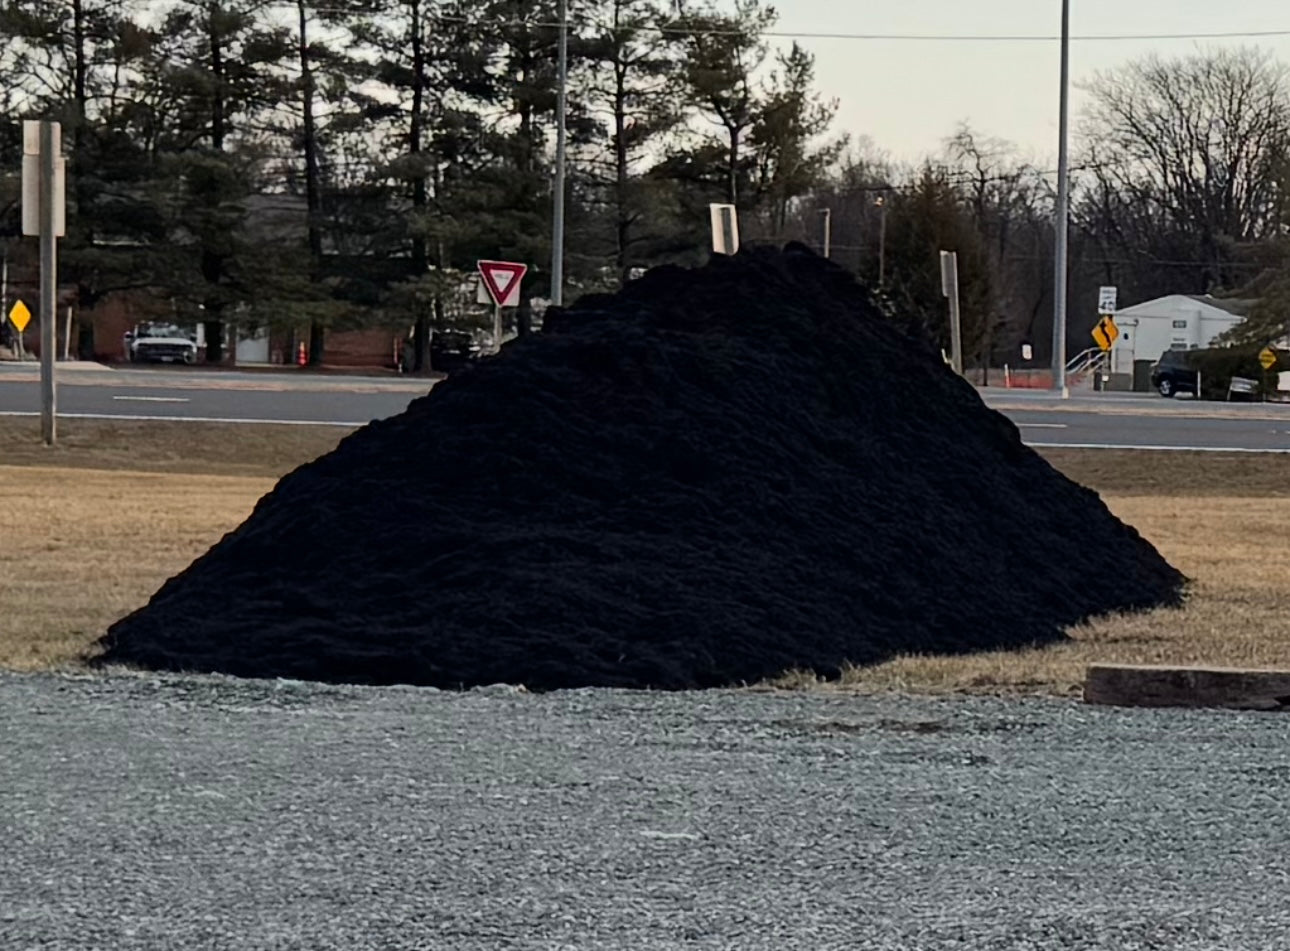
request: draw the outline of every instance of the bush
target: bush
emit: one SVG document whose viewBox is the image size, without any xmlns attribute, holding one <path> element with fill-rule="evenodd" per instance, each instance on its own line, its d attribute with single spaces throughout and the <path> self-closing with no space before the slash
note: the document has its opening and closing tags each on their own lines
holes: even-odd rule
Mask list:
<svg viewBox="0 0 1290 951">
<path fill-rule="evenodd" d="M 1187 352 L 1187 364 L 1201 374 L 1201 399 L 1226 400 L 1232 377 L 1242 377 L 1258 381 L 1259 387 L 1258 396 L 1262 398 L 1275 392 L 1278 372 L 1290 368 L 1290 352 L 1276 351 L 1279 360 L 1270 371 L 1265 371 L 1259 361 L 1259 354 L 1263 348 L 1247 346 L 1202 349 Z"/>
</svg>

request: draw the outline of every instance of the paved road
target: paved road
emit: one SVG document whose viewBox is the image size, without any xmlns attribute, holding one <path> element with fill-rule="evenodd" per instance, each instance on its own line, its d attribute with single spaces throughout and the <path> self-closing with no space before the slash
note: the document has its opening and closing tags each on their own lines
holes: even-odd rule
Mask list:
<svg viewBox="0 0 1290 951">
<path fill-rule="evenodd" d="M 11 949 L 248 949 L 496 951 L 708 949 L 974 949 L 1154 949 L 1174 951 L 1284 949 L 1290 920 L 1290 749 L 1281 715 L 1099 710 L 1064 701 L 939 700 L 713 692 L 680 694 L 587 690 L 528 696 L 497 689 L 460 694 L 202 678 L 0 676 L 0 948 Z"/>
<path fill-rule="evenodd" d="M 1072 447 L 1290 453 L 1290 412 L 1280 417 L 1226 418 L 1113 415 L 1098 413 L 1024 411 L 1011 409 L 1004 411 L 1018 426 L 1026 443 L 1038 447 Z"/>
<path fill-rule="evenodd" d="M 1065 401 L 1044 393 L 981 390 L 984 401 L 1007 415 L 1018 425 L 1026 442 L 1035 446 L 1258 452 L 1290 452 L 1290 405 L 1262 403 L 1211 403 L 1187 399 L 1167 400 L 1151 394 L 1078 394 Z"/>
<path fill-rule="evenodd" d="M 217 373 L 176 369 L 133 370 L 88 369 L 59 373 L 59 413 L 71 418 L 146 419 L 186 419 L 248 423 L 275 422 L 354 426 L 401 412 L 411 400 L 428 391 L 433 381 L 391 377 L 323 376 L 240 372 Z M 30 368 L 0 368 L 0 415 L 33 415 L 39 411 L 38 379 Z"/>
<path fill-rule="evenodd" d="M 60 384 L 60 412 L 71 417 L 216 420 L 246 423 L 273 422 L 354 426 L 401 412 L 411 400 L 427 391 L 432 382 L 395 377 L 334 377 L 287 373 L 213 372 L 182 369 L 89 369 L 63 372 Z M 983 399 L 1015 420 L 1027 442 L 1036 446 L 1108 447 L 1258 452 L 1290 452 L 1290 405 L 1205 403 L 1131 394 L 1077 394 L 1063 402 L 1042 391 L 982 390 Z M 33 415 L 39 408 L 38 385 L 32 369 L 0 366 L 0 415 Z"/>
</svg>

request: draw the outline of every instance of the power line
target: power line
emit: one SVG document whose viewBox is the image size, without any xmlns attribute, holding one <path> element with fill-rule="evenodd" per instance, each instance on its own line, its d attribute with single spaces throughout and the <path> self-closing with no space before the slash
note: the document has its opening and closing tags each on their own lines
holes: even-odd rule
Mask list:
<svg viewBox="0 0 1290 951">
<path fill-rule="evenodd" d="M 1059 34 L 952 34 L 835 32 L 772 29 L 757 31 L 757 35 L 770 38 L 835 40 L 881 42 L 1044 43 L 1061 41 Z M 1191 40 L 1258 39 L 1290 37 L 1290 28 L 1269 30 L 1202 31 L 1198 32 L 1072 34 L 1069 40 L 1081 42 L 1117 42 Z M 570 22 L 609 31 L 651 32 L 669 35 L 743 36 L 749 31 L 696 24 L 677 26 L 641 23 L 617 27 L 611 24 L 574 16 Z M 488 27 L 521 27 L 558 29 L 560 23 L 553 21 L 494 18 L 482 19 L 431 14 L 424 17 L 424 21 Z M 339 7 L 314 7 L 312 13 L 342 15 L 353 12 Z"/>
<path fill-rule="evenodd" d="M 1061 39 L 1059 35 L 977 34 L 954 35 L 950 34 L 885 34 L 767 31 L 760 35 L 785 38 L 915 42 L 1056 42 Z M 1071 35 L 1070 41 L 1099 42 L 1260 38 L 1290 37 L 1289 30 L 1180 33 L 1166 34 L 1101 34 Z M 713 31 L 696 31 L 708 33 Z"/>
</svg>

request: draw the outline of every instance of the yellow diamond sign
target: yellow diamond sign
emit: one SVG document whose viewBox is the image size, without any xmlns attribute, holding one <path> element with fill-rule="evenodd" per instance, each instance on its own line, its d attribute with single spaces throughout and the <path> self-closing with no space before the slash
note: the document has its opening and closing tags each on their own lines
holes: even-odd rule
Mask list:
<svg viewBox="0 0 1290 951">
<path fill-rule="evenodd" d="M 1113 344 L 1120 334 L 1119 330 L 1112 317 L 1108 315 L 1103 317 L 1095 327 L 1092 332 L 1093 339 L 1100 349 L 1104 351 L 1110 350 Z"/>
<path fill-rule="evenodd" d="M 1277 362 L 1277 357 L 1274 351 L 1269 348 L 1264 348 L 1259 355 L 1259 360 L 1262 367 L 1266 370 L 1270 370 Z"/>
<path fill-rule="evenodd" d="M 27 306 L 19 299 L 11 309 L 9 315 L 9 319 L 20 333 L 24 332 L 30 321 L 31 317 L 31 313 Z"/>
</svg>

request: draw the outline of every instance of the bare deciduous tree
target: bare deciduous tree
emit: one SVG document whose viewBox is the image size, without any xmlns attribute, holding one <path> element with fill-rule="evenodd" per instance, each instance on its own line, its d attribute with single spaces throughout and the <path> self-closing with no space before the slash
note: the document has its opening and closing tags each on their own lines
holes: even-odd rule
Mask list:
<svg viewBox="0 0 1290 951">
<path fill-rule="evenodd" d="M 1091 99 L 1082 126 L 1089 158 L 1112 202 L 1103 204 L 1103 211 L 1120 219 L 1105 229 L 1128 247 L 1145 248 L 1153 231 L 1169 228 L 1174 255 L 1185 249 L 1199 264 L 1191 279 L 1197 292 L 1234 285 L 1230 264 L 1237 246 L 1267 237 L 1277 228 L 1277 172 L 1290 146 L 1290 85 L 1286 68 L 1264 52 L 1252 49 L 1226 49 L 1169 60 L 1152 55 L 1113 71 L 1097 74 L 1086 87 Z"/>
</svg>

